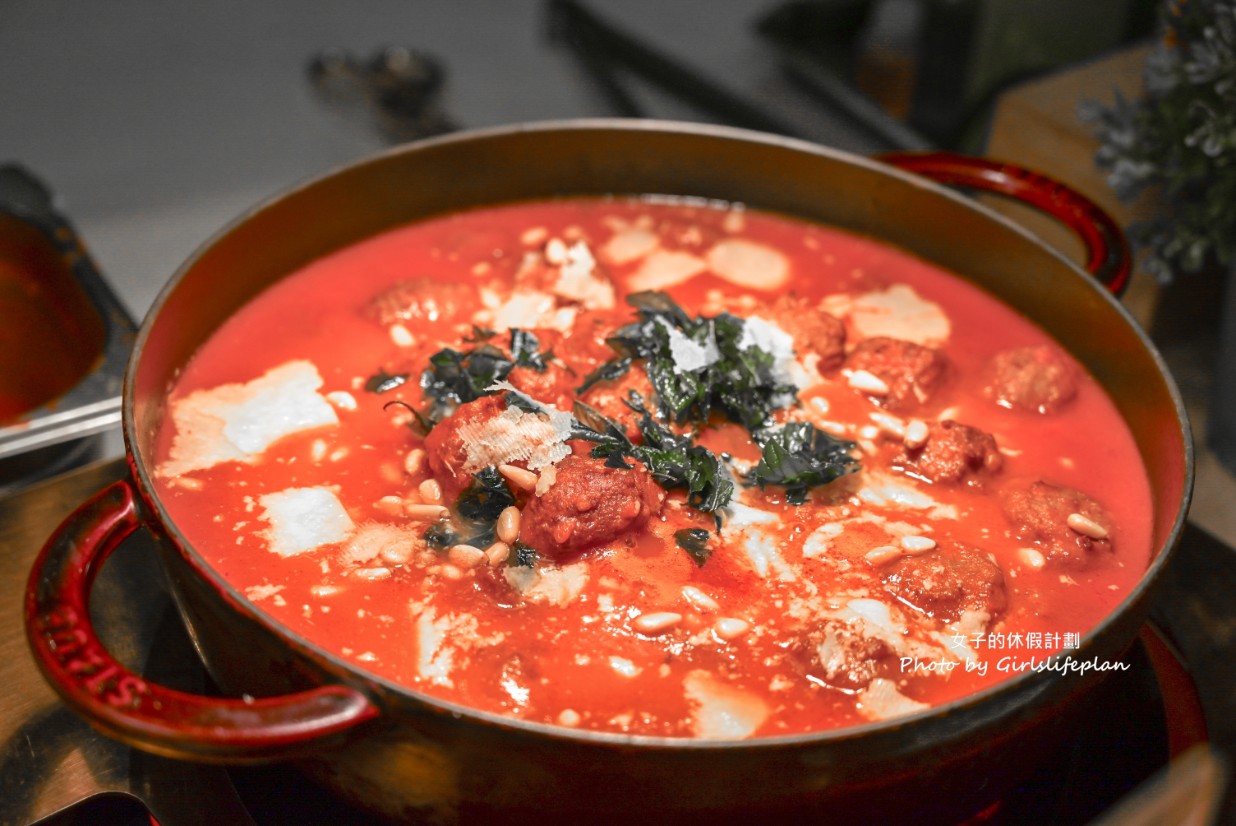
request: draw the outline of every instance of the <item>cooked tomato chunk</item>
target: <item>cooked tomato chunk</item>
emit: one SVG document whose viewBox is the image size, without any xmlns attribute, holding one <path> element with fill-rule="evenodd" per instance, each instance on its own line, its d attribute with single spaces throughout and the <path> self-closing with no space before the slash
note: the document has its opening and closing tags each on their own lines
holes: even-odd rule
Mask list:
<svg viewBox="0 0 1236 826">
<path fill-rule="evenodd" d="M 1010 408 L 1052 414 L 1074 399 L 1077 389 L 1077 377 L 1075 369 L 1058 351 L 1048 345 L 1037 345 L 1002 351 L 991 359 L 991 381 L 984 389 L 984 393 L 999 405 Z"/>
<path fill-rule="evenodd" d="M 440 280 L 427 278 L 416 278 L 400 282 L 374 296 L 364 308 L 365 314 L 384 324 L 407 323 L 419 324 L 427 322 L 464 320 L 471 316 L 475 302 L 475 288 L 465 283 L 444 283 Z"/>
<path fill-rule="evenodd" d="M 872 337 L 859 342 L 846 360 L 846 367 L 854 371 L 864 371 L 875 377 L 884 387 L 864 388 L 859 382 L 851 382 L 889 410 L 900 411 L 910 410 L 928 401 L 943 384 L 947 376 L 947 358 L 938 350 L 908 341 L 886 337 Z"/>
<path fill-rule="evenodd" d="M 979 429 L 949 420 L 930 424 L 926 442 L 918 447 L 907 446 L 894 461 L 895 467 L 909 474 L 934 483 L 952 483 L 975 480 L 999 471 L 1004 463 L 993 436 Z"/>
<path fill-rule="evenodd" d="M 919 556 L 905 557 L 887 566 L 881 573 L 886 589 L 907 604 L 922 612 L 949 622 L 956 621 L 964 611 L 982 611 L 994 620 L 1006 609 L 1007 595 L 1002 571 L 986 554 L 974 549 L 960 547 L 954 550 L 941 550 Z"/>
<path fill-rule="evenodd" d="M 1112 528 L 1111 518 L 1099 503 L 1080 491 L 1042 481 L 1037 481 L 1027 487 L 1014 488 L 1001 496 L 1002 509 L 1012 525 L 1017 539 L 1032 543 L 1050 558 L 1071 563 L 1085 563 L 1099 550 L 1111 550 L 1110 532 Z"/>
<path fill-rule="evenodd" d="M 641 464 L 631 459 L 629 468 L 608 467 L 603 460 L 573 453 L 558 464 L 554 483 L 543 495 L 530 498 L 522 513 L 520 540 L 542 552 L 554 555 L 601 545 L 631 529 L 641 527 L 659 510 L 664 499 L 664 493 Z"/>
</svg>

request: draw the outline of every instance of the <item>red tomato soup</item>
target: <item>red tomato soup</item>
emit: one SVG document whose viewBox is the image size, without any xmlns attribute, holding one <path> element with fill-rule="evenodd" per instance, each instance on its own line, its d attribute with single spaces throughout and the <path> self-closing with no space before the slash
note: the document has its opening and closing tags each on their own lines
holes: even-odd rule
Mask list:
<svg viewBox="0 0 1236 826">
<path fill-rule="evenodd" d="M 405 226 L 341 250 L 282 280 L 234 315 L 196 354 L 173 387 L 159 442 L 156 482 L 174 522 L 213 566 L 270 617 L 357 667 L 418 691 L 509 717 L 587 729 L 675 737 L 743 738 L 832 729 L 911 713 L 994 684 L 1070 648 L 1129 592 L 1150 559 L 1150 493 L 1137 450 L 1117 411 L 1094 380 L 1042 331 L 974 286 L 881 242 L 731 205 L 661 199 L 578 199 L 485 208 Z"/>
</svg>

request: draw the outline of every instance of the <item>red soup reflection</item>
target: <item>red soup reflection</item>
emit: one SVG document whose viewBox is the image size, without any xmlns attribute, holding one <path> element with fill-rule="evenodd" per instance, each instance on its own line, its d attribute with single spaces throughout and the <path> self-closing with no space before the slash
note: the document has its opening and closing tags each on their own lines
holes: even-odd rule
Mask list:
<svg viewBox="0 0 1236 826">
<path fill-rule="evenodd" d="M 358 667 L 418 691 L 511 717 L 589 729 L 665 736 L 740 738 L 831 729 L 918 711 L 994 684 L 1072 647 L 1128 593 L 1150 556 L 1150 495 L 1136 447 L 1113 405 L 1084 369 L 1038 328 L 982 291 L 910 255 L 869 239 L 731 205 L 664 199 L 574 199 L 481 209 L 408 225 L 343 249 L 278 282 L 223 325 L 186 366 L 173 388 L 159 440 L 157 482 L 174 522 L 214 567 L 270 617 Z"/>
</svg>

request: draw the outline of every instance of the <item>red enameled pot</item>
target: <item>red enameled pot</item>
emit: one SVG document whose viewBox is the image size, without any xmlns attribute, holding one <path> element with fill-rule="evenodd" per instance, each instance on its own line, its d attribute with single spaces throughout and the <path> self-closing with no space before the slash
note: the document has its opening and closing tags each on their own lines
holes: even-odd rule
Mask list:
<svg viewBox="0 0 1236 826">
<path fill-rule="evenodd" d="M 64 701 L 103 731 L 139 748 L 193 760 L 236 763 L 287 758 L 341 796 L 391 818 L 430 823 L 643 819 L 737 821 L 759 816 L 825 817 L 831 822 L 925 822 L 970 816 L 1028 773 L 1068 732 L 1096 674 L 1026 672 L 962 701 L 890 721 L 816 734 L 745 741 L 690 741 L 586 732 L 507 719 L 436 700 L 374 677 L 282 628 L 210 568 L 169 518 L 151 482 L 154 437 L 175 372 L 220 323 L 263 288 L 323 254 L 401 223 L 474 206 L 563 195 L 664 193 L 736 201 L 873 235 L 957 272 L 1033 318 L 1084 363 L 1109 392 L 1134 433 L 1152 484 L 1155 554 L 1137 588 L 1067 656 L 1079 661 L 1118 659 L 1135 638 L 1184 521 L 1192 481 L 1192 447 L 1180 397 L 1153 346 L 1099 280 L 1118 290 L 1128 276 L 1128 253 L 1118 229 L 1084 198 L 1052 181 L 1005 165 L 947 155 L 911 155 L 875 161 L 792 140 L 716 127 L 633 121 L 583 121 L 523 126 L 460 134 L 394 149 L 298 187 L 243 216 L 202 247 L 166 286 L 141 329 L 126 379 L 123 419 L 131 476 L 87 501 L 50 539 L 30 576 L 26 627 L 37 661 Z M 96 638 L 86 609 L 92 579 L 111 552 L 139 528 L 154 534 L 172 591 L 204 663 L 231 700 L 187 695 L 145 681 L 112 659 Z M 1039 205 L 1074 228 L 1087 246 L 1089 275 L 996 213 L 892 163 L 954 184 L 1003 191 Z"/>
</svg>

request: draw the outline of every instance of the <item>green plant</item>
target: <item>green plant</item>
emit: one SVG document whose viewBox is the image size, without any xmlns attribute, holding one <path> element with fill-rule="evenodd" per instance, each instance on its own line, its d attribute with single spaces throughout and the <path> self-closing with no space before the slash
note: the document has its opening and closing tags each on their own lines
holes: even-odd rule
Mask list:
<svg viewBox="0 0 1236 826">
<path fill-rule="evenodd" d="M 1082 116 L 1098 123 L 1097 135 L 1101 143 L 1095 161 L 1108 172 L 1108 183 L 1122 200 L 1131 201 L 1148 189 L 1157 189 L 1161 207 L 1152 218 L 1129 227 L 1130 240 L 1146 251 L 1145 266 L 1161 282 L 1169 282 L 1176 273 L 1195 272 L 1212 262 L 1230 267 L 1236 255 L 1236 3 L 1231 0 L 1169 0 L 1161 10 L 1162 36 L 1146 60 L 1144 73 L 1145 93 L 1134 102 L 1117 93 L 1113 105 L 1087 104 Z"/>
</svg>

